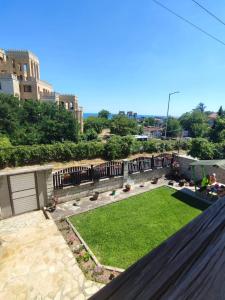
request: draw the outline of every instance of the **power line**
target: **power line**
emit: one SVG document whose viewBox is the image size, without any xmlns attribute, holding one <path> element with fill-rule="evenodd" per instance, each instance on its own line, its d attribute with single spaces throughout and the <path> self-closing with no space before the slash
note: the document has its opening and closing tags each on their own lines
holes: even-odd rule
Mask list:
<svg viewBox="0 0 225 300">
<path fill-rule="evenodd" d="M 198 2 L 194 0 L 190 0 L 193 2 L 206 12 L 211 16 L 217 20 L 219 22 L 225 26 L 225 22 L 223 21 L 218 17 L 214 14 L 201 4 Z"/>
<path fill-rule="evenodd" d="M 224 46 L 225 46 L 225 42 L 224 42 L 218 38 L 211 34 L 206 31 L 200 27 L 196 25 L 187 19 L 178 14 L 160 2 L 156 0 L 152 0 L 154 3 L 160 6 L 183 21 L 193 27 L 197 30 L 201 32 L 212 39 L 216 41 Z"/>
</svg>

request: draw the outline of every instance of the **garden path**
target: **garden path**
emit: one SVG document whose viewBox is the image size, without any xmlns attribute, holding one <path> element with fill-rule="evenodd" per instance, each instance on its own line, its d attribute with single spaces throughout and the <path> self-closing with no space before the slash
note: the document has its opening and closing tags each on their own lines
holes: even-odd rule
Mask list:
<svg viewBox="0 0 225 300">
<path fill-rule="evenodd" d="M 0 221 L 0 299 L 30 299 L 44 299 L 48 300 L 53 299 L 86 299 L 98 291 L 103 285 L 86 279 L 64 239 L 58 230 L 53 220 L 45 218 L 42 211 L 35 211 Z"/>
</svg>

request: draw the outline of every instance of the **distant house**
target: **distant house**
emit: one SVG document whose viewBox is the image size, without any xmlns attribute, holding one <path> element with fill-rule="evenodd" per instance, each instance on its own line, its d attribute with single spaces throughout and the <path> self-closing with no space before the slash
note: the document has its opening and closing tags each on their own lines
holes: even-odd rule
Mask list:
<svg viewBox="0 0 225 300">
<path fill-rule="evenodd" d="M 136 119 L 137 117 L 137 113 L 132 111 L 127 111 L 127 117 L 130 118 Z"/>
<path fill-rule="evenodd" d="M 125 115 L 125 111 L 119 111 L 118 115 L 126 116 Z"/>
<path fill-rule="evenodd" d="M 145 126 L 147 127 L 144 127 L 143 132 L 144 135 L 148 136 L 149 140 L 151 138 L 161 138 L 163 130 L 162 127 L 149 126 Z"/>
<path fill-rule="evenodd" d="M 215 113 L 211 113 L 208 117 L 208 122 L 211 127 L 214 125 L 217 118 L 218 114 L 214 112 Z"/>
</svg>

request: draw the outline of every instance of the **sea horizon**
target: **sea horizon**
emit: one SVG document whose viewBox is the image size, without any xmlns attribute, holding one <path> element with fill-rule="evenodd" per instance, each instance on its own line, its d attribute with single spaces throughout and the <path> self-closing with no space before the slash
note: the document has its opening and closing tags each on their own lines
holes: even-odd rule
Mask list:
<svg viewBox="0 0 225 300">
<path fill-rule="evenodd" d="M 137 114 L 137 118 L 145 117 L 146 118 L 148 117 L 161 118 L 159 119 L 163 118 L 161 119 L 165 118 L 165 116 L 153 115 L 147 115 L 141 114 Z M 98 113 L 83 113 L 83 118 L 85 119 L 92 116 L 93 117 L 97 117 L 98 115 Z M 110 119 L 113 115 L 117 115 L 115 114 L 110 114 Z"/>
</svg>

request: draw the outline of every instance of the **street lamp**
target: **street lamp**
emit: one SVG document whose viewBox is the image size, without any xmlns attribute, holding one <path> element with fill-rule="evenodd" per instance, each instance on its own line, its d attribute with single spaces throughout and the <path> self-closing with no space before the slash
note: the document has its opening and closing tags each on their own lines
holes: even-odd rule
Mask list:
<svg viewBox="0 0 225 300">
<path fill-rule="evenodd" d="M 180 93 L 179 91 L 174 91 L 176 92 L 169 93 L 168 105 L 167 110 L 166 124 L 165 133 L 165 140 L 167 138 L 167 134 L 168 120 L 169 113 L 170 101 L 172 95 Z"/>
</svg>

